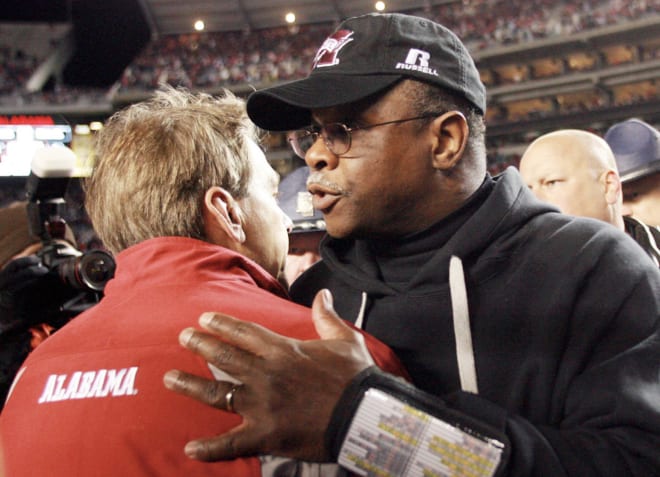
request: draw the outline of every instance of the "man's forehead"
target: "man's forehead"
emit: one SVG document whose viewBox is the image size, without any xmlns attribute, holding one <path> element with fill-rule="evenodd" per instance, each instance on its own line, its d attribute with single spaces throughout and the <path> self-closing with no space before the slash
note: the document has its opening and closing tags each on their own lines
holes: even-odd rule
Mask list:
<svg viewBox="0 0 660 477">
<path fill-rule="evenodd" d="M 520 165 L 521 173 L 526 180 L 531 180 L 543 178 L 551 174 L 556 174 L 565 171 L 567 167 L 567 162 L 562 157 L 557 155 L 551 150 L 541 150 L 539 149 L 524 155 Z"/>
<path fill-rule="evenodd" d="M 261 175 L 269 185 L 277 186 L 279 183 L 279 176 L 267 160 L 263 151 L 257 143 L 251 139 L 247 139 L 248 148 L 248 152 L 253 171 L 258 173 L 254 175 Z"/>
</svg>

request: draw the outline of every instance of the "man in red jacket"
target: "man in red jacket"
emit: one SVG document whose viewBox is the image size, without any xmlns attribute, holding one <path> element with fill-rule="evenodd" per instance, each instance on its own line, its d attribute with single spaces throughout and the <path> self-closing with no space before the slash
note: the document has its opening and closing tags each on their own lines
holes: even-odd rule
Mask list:
<svg viewBox="0 0 660 477">
<path fill-rule="evenodd" d="M 278 177 L 257 145 L 254 127 L 246 116 L 244 102 L 227 93 L 220 99 L 167 88 L 146 102 L 132 106 L 112 117 L 98 136 L 97 164 L 86 186 L 86 205 L 96 230 L 108 249 L 117 255 L 116 277 L 106 285 L 104 300 L 57 332 L 28 358 L 14 383 L 0 420 L 6 471 L 9 476 L 46 475 L 50 476 L 223 475 L 231 476 L 300 475 L 308 471 L 330 475 L 342 474 L 338 466 L 303 463 L 258 456 L 207 465 L 186 457 L 181 449 L 191 437 L 226 431 L 242 423 L 239 415 L 216 410 L 165 390 L 161 376 L 174 367 L 209 378 L 232 379 L 180 347 L 177 337 L 182 328 L 194 326 L 203 310 L 224 309 L 282 334 L 302 339 L 318 338 L 309 309 L 292 303 L 277 278 L 283 269 L 288 245 L 287 232 L 290 222 L 277 205 Z M 375 362 L 395 373 L 404 373 L 393 354 L 384 345 L 364 335 Z M 238 382 L 229 392 L 216 396 L 229 410 L 245 391 Z"/>
</svg>

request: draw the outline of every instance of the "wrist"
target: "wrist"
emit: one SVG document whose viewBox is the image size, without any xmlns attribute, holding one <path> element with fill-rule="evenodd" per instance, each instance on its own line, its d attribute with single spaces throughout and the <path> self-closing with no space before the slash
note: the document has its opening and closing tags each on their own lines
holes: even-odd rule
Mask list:
<svg viewBox="0 0 660 477">
<path fill-rule="evenodd" d="M 372 366 L 357 375 L 345 390 L 333 412 L 326 434 L 326 446 L 329 454 L 343 466 L 356 473 L 370 472 L 377 474 L 406 475 L 413 470 L 419 473 L 420 469 L 433 475 L 440 475 L 447 469 L 455 469 L 458 475 L 493 476 L 502 469 L 508 455 L 508 442 L 505 435 L 491 426 L 474 418 L 447 407 L 444 401 Z"/>
</svg>

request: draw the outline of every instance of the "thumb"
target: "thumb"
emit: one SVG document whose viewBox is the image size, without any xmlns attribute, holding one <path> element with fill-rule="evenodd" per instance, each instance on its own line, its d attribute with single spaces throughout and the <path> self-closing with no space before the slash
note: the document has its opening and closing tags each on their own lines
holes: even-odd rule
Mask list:
<svg viewBox="0 0 660 477">
<path fill-rule="evenodd" d="M 332 339 L 343 340 L 350 339 L 354 336 L 354 331 L 335 311 L 333 305 L 333 298 L 331 292 L 326 289 L 321 289 L 315 296 L 312 306 L 312 318 L 315 328 L 321 339 Z"/>
</svg>

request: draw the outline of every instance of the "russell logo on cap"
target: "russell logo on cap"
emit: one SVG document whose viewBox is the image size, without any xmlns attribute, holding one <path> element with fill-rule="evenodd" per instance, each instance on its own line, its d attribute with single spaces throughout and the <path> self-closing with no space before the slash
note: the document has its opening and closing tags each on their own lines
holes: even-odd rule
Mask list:
<svg viewBox="0 0 660 477">
<path fill-rule="evenodd" d="M 337 56 L 339 52 L 344 46 L 352 41 L 353 31 L 347 30 L 339 30 L 325 40 L 319 49 L 314 59 L 312 68 L 332 66 L 339 63 Z"/>
<path fill-rule="evenodd" d="M 437 70 L 429 67 L 429 61 L 431 57 L 430 53 L 419 49 L 411 48 L 408 53 L 404 63 L 398 62 L 395 67 L 396 69 L 411 70 L 417 71 L 435 76 L 439 76 Z"/>
</svg>

